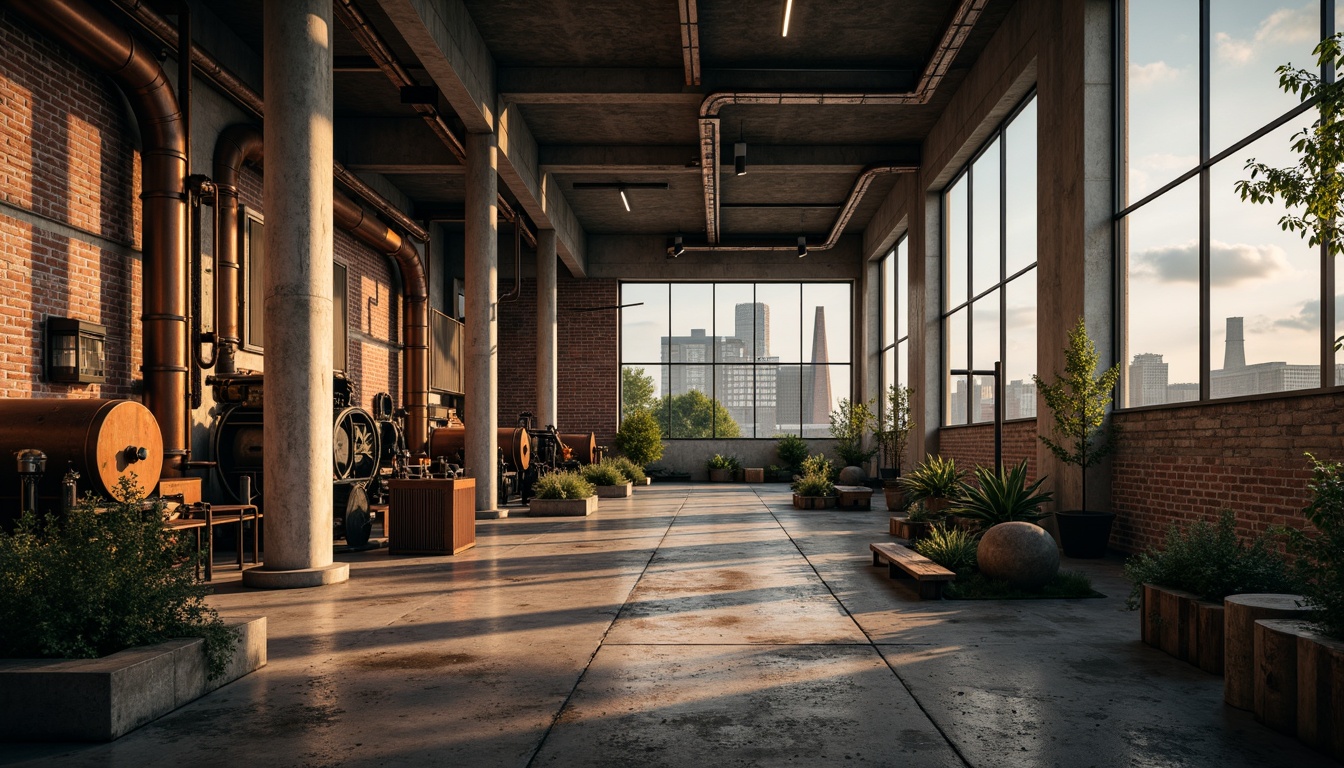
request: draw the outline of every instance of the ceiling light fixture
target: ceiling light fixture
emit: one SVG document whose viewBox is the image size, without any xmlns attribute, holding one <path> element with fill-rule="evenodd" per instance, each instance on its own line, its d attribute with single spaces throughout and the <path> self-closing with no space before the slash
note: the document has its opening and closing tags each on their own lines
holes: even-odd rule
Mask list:
<svg viewBox="0 0 1344 768">
<path fill-rule="evenodd" d="M 740 176 L 745 175 L 746 171 L 746 158 L 747 146 L 745 142 L 739 142 L 734 143 L 734 163 L 735 175 Z"/>
<path fill-rule="evenodd" d="M 801 258 L 807 255 L 808 251 L 806 239 L 806 236 L 800 235 L 797 239 L 797 256 Z"/>
<path fill-rule="evenodd" d="M 631 206 L 624 187 L 620 187 L 619 192 L 620 198 L 627 212 L 631 212 Z"/>
<path fill-rule="evenodd" d="M 786 0 L 784 12 L 782 34 L 783 37 L 787 37 L 789 29 L 792 4 L 792 0 Z"/>
<path fill-rule="evenodd" d="M 668 190 L 669 186 L 668 182 L 621 182 L 573 182 L 573 190 L 580 190 L 613 189 L 617 190 L 625 210 L 629 212 L 632 208 L 628 194 L 629 190 L 639 189 L 660 190 Z"/>
<path fill-rule="evenodd" d="M 682 235 L 679 234 L 674 237 L 673 246 L 670 253 L 672 258 L 676 258 L 684 254 L 685 252 L 684 240 Z"/>
</svg>

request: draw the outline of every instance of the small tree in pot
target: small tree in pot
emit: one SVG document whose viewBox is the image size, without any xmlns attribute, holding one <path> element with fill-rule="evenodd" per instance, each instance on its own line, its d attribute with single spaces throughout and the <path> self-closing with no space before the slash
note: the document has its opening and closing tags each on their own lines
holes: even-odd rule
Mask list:
<svg viewBox="0 0 1344 768">
<path fill-rule="evenodd" d="M 1088 334 L 1082 317 L 1070 332 L 1063 375 L 1058 375 L 1056 383 L 1046 384 L 1038 375 L 1032 375 L 1046 406 L 1053 415 L 1052 436 L 1040 435 L 1042 442 L 1062 462 L 1080 467 L 1082 474 L 1082 499 L 1085 508 L 1087 469 L 1109 454 L 1115 447 L 1115 428 L 1104 421 L 1120 373 L 1118 364 L 1097 376 L 1099 356 Z M 1114 513 L 1084 510 L 1078 511 L 1055 512 L 1063 552 L 1069 557 L 1104 557 Z"/>
<path fill-rule="evenodd" d="M 915 424 L 910 416 L 909 400 L 912 392 L 910 388 L 893 384 L 887 389 L 884 410 L 876 417 L 874 435 L 886 465 L 878 469 L 884 481 L 884 492 L 888 509 L 893 511 L 903 509 L 905 505 L 905 493 L 898 481 L 901 475 L 904 453 Z"/>
<path fill-rule="evenodd" d="M 865 448 L 863 444 L 864 437 L 872 431 L 875 419 L 870 401 L 866 402 L 862 401 L 853 402 L 843 397 L 839 402 L 836 410 L 830 413 L 830 434 L 836 441 L 836 454 L 844 466 L 855 466 L 860 468 L 878 452 L 878 447 Z"/>
</svg>

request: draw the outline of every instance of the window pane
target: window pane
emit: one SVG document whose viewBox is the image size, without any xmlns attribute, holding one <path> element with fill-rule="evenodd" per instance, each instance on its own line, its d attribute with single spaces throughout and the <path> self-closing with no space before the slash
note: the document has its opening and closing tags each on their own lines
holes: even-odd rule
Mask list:
<svg viewBox="0 0 1344 768">
<path fill-rule="evenodd" d="M 967 176 L 963 175 L 944 197 L 944 220 L 946 224 L 944 296 L 945 294 L 945 309 L 953 308 L 965 302 L 967 298 L 968 251 L 967 230 L 968 225 L 967 210 Z"/>
<path fill-rule="evenodd" d="M 1006 276 L 1014 274 L 1037 260 L 1037 134 L 1036 99 L 1033 98 L 1006 129 L 1004 142 L 1006 198 L 1004 202 L 1006 214 L 1005 228 L 1006 234 L 1005 244 Z"/>
<path fill-rule="evenodd" d="M 851 289 L 849 284 L 834 283 L 830 284 L 804 284 L 802 294 L 803 318 L 803 341 L 806 358 L 805 362 L 822 363 L 849 363 L 851 358 L 851 325 L 850 302 Z"/>
<path fill-rule="evenodd" d="M 770 438 L 779 433 L 778 386 L 779 367 L 771 364 L 758 364 L 754 370 L 755 384 L 754 409 L 755 426 L 754 431 L 757 438 Z M 744 433 L 746 432 L 746 425 L 744 424 Z"/>
<path fill-rule="evenodd" d="M 817 365 L 803 366 L 804 376 L 803 388 L 804 404 L 811 404 L 811 416 L 805 416 L 802 437 L 822 438 L 830 436 L 829 414 L 837 408 L 839 399 L 849 397 L 850 389 L 850 368 L 846 365 Z"/>
<path fill-rule="evenodd" d="M 896 363 L 898 367 L 896 381 L 900 387 L 910 387 L 908 357 L 908 342 L 903 341 L 896 347 Z"/>
<path fill-rule="evenodd" d="M 621 410 L 622 418 L 638 409 L 655 410 L 662 395 L 668 384 L 669 370 L 668 366 L 650 365 L 624 365 L 622 369 L 621 392 Z"/>
<path fill-rule="evenodd" d="M 1000 309 L 999 294 L 997 290 L 972 303 L 972 366 L 977 369 L 988 370 L 993 368 L 994 363 L 1001 360 L 1000 329 Z"/>
<path fill-rule="evenodd" d="M 1006 347 L 1003 372 L 1005 384 L 1005 419 L 1030 418 L 1036 416 L 1036 389 L 1031 377 L 1036 373 L 1037 351 L 1037 273 L 1033 269 L 1007 284 L 1005 321 Z"/>
<path fill-rule="evenodd" d="M 347 269 L 345 265 L 338 263 L 333 263 L 333 369 L 346 371 L 347 365 L 348 312 L 347 297 Z"/>
<path fill-rule="evenodd" d="M 1001 179 L 1002 175 L 1000 164 L 1001 160 L 1000 141 L 994 140 L 973 164 L 971 181 L 973 197 L 972 224 L 973 242 L 971 256 L 973 279 L 972 295 L 978 295 L 1001 280 L 1000 243 L 1002 234 L 1000 224 Z"/>
<path fill-rule="evenodd" d="M 668 430 L 670 438 L 712 438 L 715 402 L 708 394 L 711 383 L 708 379 L 709 366 L 686 366 L 674 365 L 669 368 L 671 381 L 669 409 L 671 422 Z"/>
<path fill-rule="evenodd" d="M 1128 193 L 1121 207 L 1139 200 L 1199 164 L 1199 0 L 1128 0 L 1127 69 L 1128 104 L 1126 125 L 1127 137 Z"/>
<path fill-rule="evenodd" d="M 881 385 L 880 392 L 885 393 L 891 384 L 897 382 L 896 363 L 896 347 L 892 347 L 882 351 L 881 356 Z M 885 407 L 885 395 L 879 400 L 879 405 Z"/>
<path fill-rule="evenodd" d="M 790 284 L 762 283 L 756 285 L 756 300 L 766 306 L 764 332 L 758 332 L 757 338 L 763 340 L 766 356 L 777 358 L 780 362 L 797 363 L 802 361 L 801 286 L 795 283 Z"/>
<path fill-rule="evenodd" d="M 1219 0 L 1210 4 L 1210 20 L 1212 55 L 1210 74 L 1210 151 L 1215 154 L 1297 105 L 1298 98 L 1279 89 L 1276 67 L 1289 62 L 1298 68 L 1315 69 L 1311 52 L 1320 38 L 1320 11 L 1315 3 L 1256 0 Z"/>
<path fill-rule="evenodd" d="M 946 372 L 955 369 L 964 369 L 968 367 L 967 316 L 970 308 L 963 308 L 945 319 L 945 350 L 946 398 L 947 405 L 945 414 L 948 425 L 965 424 L 967 415 L 967 382 L 965 376 L 952 376 Z"/>
<path fill-rule="evenodd" d="M 728 284 L 715 284 L 714 291 L 715 317 L 714 334 L 720 338 L 719 347 L 725 354 L 715 360 L 719 362 L 750 361 L 759 355 L 755 350 L 755 325 L 759 313 L 762 327 L 764 308 L 753 303 L 753 284 Z"/>
<path fill-rule="evenodd" d="M 1122 235 L 1127 241 L 1126 353 L 1131 361 L 1126 403 L 1130 407 L 1197 398 L 1199 377 L 1199 281 L 1198 251 L 1199 223 L 1198 178 L 1188 181 L 1134 212 L 1122 221 Z M 1160 365 L 1161 379 L 1144 380 L 1141 389 L 1134 377 L 1134 365 Z M 1187 397 L 1192 387 L 1196 398 Z"/>
<path fill-rule="evenodd" d="M 715 367 L 715 390 L 717 398 L 724 408 L 716 417 L 714 427 L 714 436 L 719 438 L 752 437 L 755 419 L 754 398 L 754 368 L 749 365 L 720 365 Z"/>
<path fill-rule="evenodd" d="M 1336 262 L 1336 271 L 1334 295 L 1335 309 L 1335 318 L 1334 331 L 1332 337 L 1338 343 L 1344 335 L 1344 269 L 1340 269 L 1340 265 Z M 1334 385 L 1344 385 L 1344 366 L 1337 362 L 1334 369 Z M 1336 361 L 1344 361 L 1344 353 L 1335 352 Z"/>
<path fill-rule="evenodd" d="M 897 320 L 896 339 L 902 339 L 908 335 L 909 297 L 908 264 L 909 255 L 907 237 L 902 237 L 897 244 L 895 253 L 896 275 L 896 283 L 895 292 L 897 312 Z"/>
<path fill-rule="evenodd" d="M 896 330 L 896 264 L 898 248 L 887 254 L 881 261 L 881 316 L 882 322 L 879 347 L 884 347 L 894 342 L 897 337 Z"/>
<path fill-rule="evenodd" d="M 247 225 L 247 261 L 246 268 L 248 277 L 249 291 L 247 298 L 247 338 L 249 346 L 264 347 L 264 301 L 265 295 L 264 260 L 264 226 L 262 222 L 249 218 L 244 218 Z"/>
<path fill-rule="evenodd" d="M 782 365 L 777 368 L 776 379 L 776 433 L 800 434 L 802 417 L 802 377 L 803 365 Z"/>
<path fill-rule="evenodd" d="M 1235 156 L 1212 167 L 1210 179 L 1211 371 L 1211 397 L 1228 397 L 1320 387 L 1320 252 L 1295 233 L 1281 231 L 1277 221 L 1287 210 L 1281 205 L 1256 205 L 1240 200 L 1232 185 L 1249 175 L 1242 167 L 1246 156 L 1279 168 L 1293 163 L 1289 137 L 1310 121 L 1302 118 L 1274 131 L 1246 148 L 1243 156 Z"/>
<path fill-rule="evenodd" d="M 713 322 L 712 303 L 713 285 L 705 283 L 672 283 L 671 288 L 671 328 L 673 337 L 706 337 L 712 334 Z"/>
<path fill-rule="evenodd" d="M 665 283 L 648 284 L 626 283 L 621 286 L 621 304 L 637 304 L 642 302 L 642 306 L 627 306 L 620 309 L 621 325 L 621 357 L 624 362 L 660 362 L 668 360 L 667 339 L 669 332 L 669 285 Z"/>
</svg>

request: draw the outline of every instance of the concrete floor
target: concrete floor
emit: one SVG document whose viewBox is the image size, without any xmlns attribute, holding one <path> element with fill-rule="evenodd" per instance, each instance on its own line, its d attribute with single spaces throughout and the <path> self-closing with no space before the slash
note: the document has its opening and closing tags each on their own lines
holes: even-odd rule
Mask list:
<svg viewBox="0 0 1344 768">
<path fill-rule="evenodd" d="M 109 745 L 0 745 L 0 764 L 77 766 L 774 766 L 1290 766 L 1304 768 L 1336 764 L 1222 704 L 1222 681 L 1140 644 L 1137 614 L 1122 609 L 1127 589 L 1117 561 L 1065 563 L 1090 573 L 1105 599 L 1068 601 L 918 602 L 911 590 L 872 566 L 867 543 L 886 540 L 886 512 L 794 511 L 783 485 L 673 486 L 641 488 L 631 500 L 605 500 L 592 518 L 480 520 L 477 547 L 454 557 L 390 557 L 385 550 L 337 556 L 352 565 L 349 583 L 311 590 L 263 592 L 244 589 L 234 569 L 217 570 L 215 604 L 224 615 L 267 615 L 270 665 Z"/>
</svg>

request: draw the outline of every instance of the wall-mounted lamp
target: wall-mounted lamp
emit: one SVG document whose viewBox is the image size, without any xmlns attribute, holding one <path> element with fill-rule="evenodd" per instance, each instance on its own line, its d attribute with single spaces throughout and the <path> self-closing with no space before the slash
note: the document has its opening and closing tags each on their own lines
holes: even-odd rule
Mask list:
<svg viewBox="0 0 1344 768">
<path fill-rule="evenodd" d="M 807 255 L 808 251 L 806 240 L 806 237 L 800 235 L 797 239 L 797 256 L 801 258 Z"/>
<path fill-rule="evenodd" d="M 683 236 L 679 234 L 674 237 L 673 242 L 673 246 L 670 252 L 671 258 L 677 258 L 685 253 L 684 241 Z"/>
<path fill-rule="evenodd" d="M 106 379 L 105 351 L 106 339 L 106 327 L 68 318 L 48 317 L 46 321 L 47 341 L 46 374 L 49 382 L 78 384 L 103 383 Z"/>
<path fill-rule="evenodd" d="M 735 175 L 740 176 L 745 175 L 746 171 L 746 158 L 747 146 L 745 142 L 734 142 L 734 163 Z"/>
</svg>

